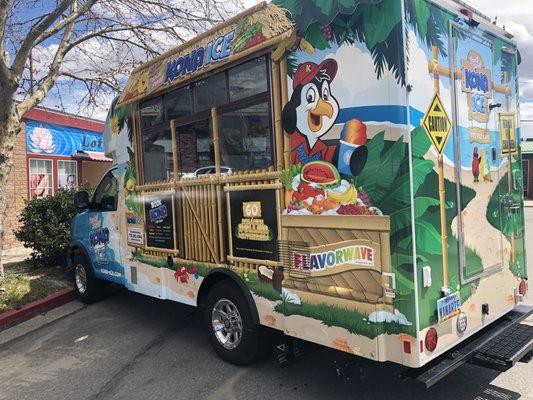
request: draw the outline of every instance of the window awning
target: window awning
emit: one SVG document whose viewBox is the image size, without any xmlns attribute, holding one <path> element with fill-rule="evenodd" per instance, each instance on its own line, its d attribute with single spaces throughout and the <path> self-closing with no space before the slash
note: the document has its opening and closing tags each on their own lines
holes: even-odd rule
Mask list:
<svg viewBox="0 0 533 400">
<path fill-rule="evenodd" d="M 114 161 L 110 158 L 106 157 L 104 153 L 100 152 L 85 151 L 77 150 L 72 156 L 73 158 L 88 161 L 107 162 L 111 162 Z"/>
</svg>

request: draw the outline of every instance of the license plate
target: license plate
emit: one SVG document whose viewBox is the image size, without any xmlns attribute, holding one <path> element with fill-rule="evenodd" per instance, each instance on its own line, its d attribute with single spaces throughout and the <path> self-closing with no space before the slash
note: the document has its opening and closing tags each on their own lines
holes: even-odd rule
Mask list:
<svg viewBox="0 0 533 400">
<path fill-rule="evenodd" d="M 438 300 L 437 303 L 438 319 L 439 323 L 447 320 L 460 313 L 461 301 L 459 292 L 456 292 Z"/>
</svg>

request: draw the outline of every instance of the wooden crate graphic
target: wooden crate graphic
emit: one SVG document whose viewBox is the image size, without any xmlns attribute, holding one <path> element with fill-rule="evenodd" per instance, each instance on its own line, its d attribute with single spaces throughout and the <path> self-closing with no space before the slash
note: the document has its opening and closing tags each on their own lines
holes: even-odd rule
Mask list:
<svg viewBox="0 0 533 400">
<path fill-rule="evenodd" d="M 330 296 L 332 302 L 342 299 L 371 304 L 385 303 L 392 304 L 393 298 L 385 295 L 385 288 L 391 268 L 390 245 L 389 237 L 390 223 L 389 216 L 323 216 L 317 217 L 295 216 L 282 216 L 282 225 L 288 240 L 280 245 L 281 261 L 286 268 L 283 286 L 291 290 L 296 290 L 308 299 L 313 297 L 305 294 L 312 294 Z M 316 296 L 320 301 L 324 301 L 324 296 Z"/>
</svg>

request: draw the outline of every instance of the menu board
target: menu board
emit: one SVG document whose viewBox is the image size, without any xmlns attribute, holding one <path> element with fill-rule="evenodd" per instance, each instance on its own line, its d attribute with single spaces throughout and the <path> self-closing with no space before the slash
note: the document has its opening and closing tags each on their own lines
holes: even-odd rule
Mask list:
<svg viewBox="0 0 533 400">
<path fill-rule="evenodd" d="M 173 210 L 172 204 L 173 198 L 173 193 L 157 193 L 144 196 L 145 225 L 146 233 L 146 247 L 166 249 L 174 249 Z"/>
<path fill-rule="evenodd" d="M 278 261 L 278 255 L 277 246 L 278 232 L 276 204 L 276 190 L 249 190 L 245 191 L 237 191 L 229 193 L 230 208 L 230 217 L 232 233 L 232 252 L 233 256 L 260 260 L 267 260 Z"/>
</svg>

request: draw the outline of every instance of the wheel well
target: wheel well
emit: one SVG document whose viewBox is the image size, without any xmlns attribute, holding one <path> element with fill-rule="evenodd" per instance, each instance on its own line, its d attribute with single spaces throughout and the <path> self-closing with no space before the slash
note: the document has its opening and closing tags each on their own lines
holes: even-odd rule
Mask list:
<svg viewBox="0 0 533 400">
<path fill-rule="evenodd" d="M 234 272 L 225 268 L 218 268 L 211 271 L 203 280 L 198 293 L 198 299 L 197 303 L 199 307 L 203 307 L 207 298 L 208 293 L 213 286 L 223 281 L 227 281 L 236 285 L 241 291 L 250 307 L 254 323 L 260 324 L 257 308 L 254 300 L 249 289 L 238 275 Z"/>
</svg>

